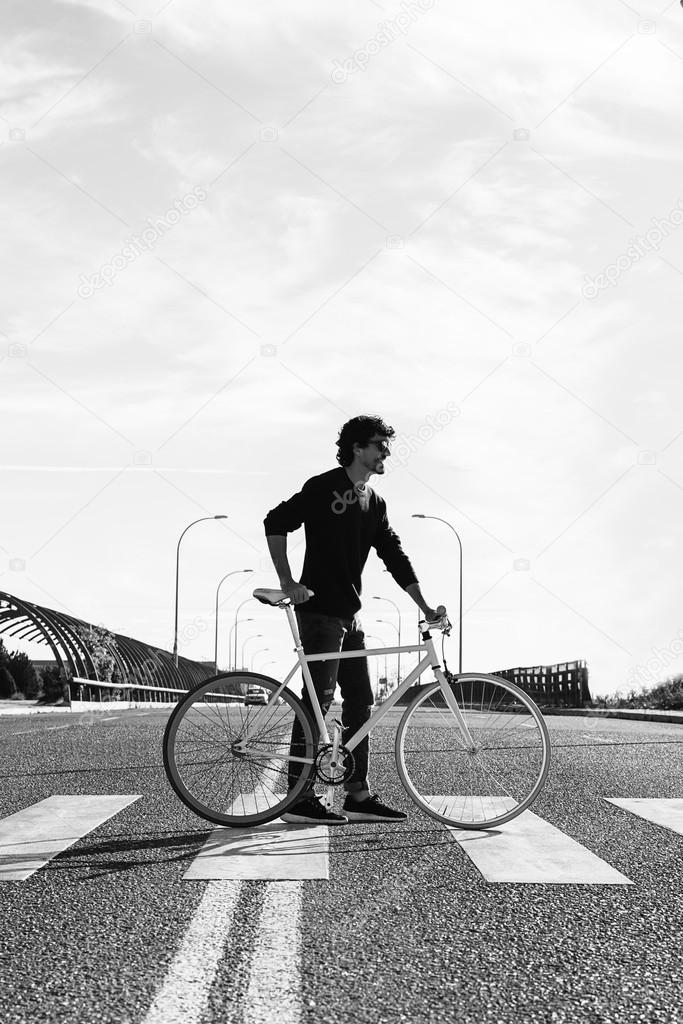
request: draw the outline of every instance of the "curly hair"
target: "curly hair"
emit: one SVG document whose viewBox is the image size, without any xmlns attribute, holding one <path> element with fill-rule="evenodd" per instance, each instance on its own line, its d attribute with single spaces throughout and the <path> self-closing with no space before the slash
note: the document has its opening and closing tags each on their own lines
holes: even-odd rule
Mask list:
<svg viewBox="0 0 683 1024">
<path fill-rule="evenodd" d="M 387 424 L 378 416 L 360 415 L 348 421 L 342 426 L 336 443 L 338 450 L 336 457 L 338 462 L 345 467 L 351 464 L 354 457 L 352 444 L 357 443 L 363 448 L 368 443 L 372 435 L 377 433 L 388 439 L 392 439 L 395 435 L 395 430 Z"/>
</svg>

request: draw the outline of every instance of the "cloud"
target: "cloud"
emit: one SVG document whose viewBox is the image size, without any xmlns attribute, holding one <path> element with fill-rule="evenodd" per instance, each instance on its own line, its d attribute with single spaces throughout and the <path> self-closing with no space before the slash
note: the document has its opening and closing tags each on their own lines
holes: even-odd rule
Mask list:
<svg viewBox="0 0 683 1024">
<path fill-rule="evenodd" d="M 334 439 L 346 415 L 377 409 L 408 439 L 451 401 L 461 413 L 413 451 L 380 485 L 428 589 L 456 605 L 457 577 L 442 537 L 409 519 L 412 509 L 445 516 L 462 530 L 467 557 L 468 661 L 487 668 L 587 655 L 603 688 L 674 627 L 681 596 L 677 575 L 656 559 L 680 548 L 675 516 L 680 492 L 676 339 L 681 239 L 674 235 L 590 303 L 581 294 L 582 280 L 615 260 L 633 234 L 670 210 L 679 197 L 675 149 L 678 58 L 667 47 L 683 51 L 677 11 L 663 15 L 649 36 L 624 5 L 515 8 L 501 2 L 454 12 L 441 2 L 343 84 L 330 79 L 333 62 L 353 55 L 400 9 L 359 3 L 327 10 L 302 0 L 283 14 L 273 3 L 234 11 L 215 1 L 197 9 L 178 0 L 147 20 L 116 2 L 14 6 L 5 54 L 8 125 L 28 129 L 3 147 L 8 187 L 0 200 L 12 239 L 2 267 L 7 299 L 0 360 L 13 439 L 3 459 L 11 480 L 6 549 L 28 553 L 55 535 L 21 579 L 28 598 L 43 587 L 88 617 L 88 601 L 132 636 L 144 622 L 166 636 L 170 597 L 168 558 L 181 528 L 206 509 L 229 507 L 236 534 L 197 542 L 204 561 L 186 564 L 186 610 L 212 607 L 208 571 L 267 557 L 261 523 L 266 510 L 334 462 Z M 78 283 L 112 263 L 131 237 L 197 185 L 208 198 L 85 300 Z M 142 577 L 151 615 L 129 611 Z M 387 582 L 376 559 L 369 567 L 366 593 Z M 511 567 L 515 557 L 529 557 L 538 581 Z M 112 585 L 93 598 L 92 564 Z M 391 590 L 410 623 L 415 612 L 404 594 Z M 99 542 L 104 532 L 118 537 L 115 558 Z M 656 452 L 654 464 L 638 463 L 641 450 Z M 628 557 L 645 521 L 643 547 Z M 291 645 L 286 633 L 278 639 L 288 662 Z M 188 654 L 203 657 L 200 637 Z"/>
</svg>

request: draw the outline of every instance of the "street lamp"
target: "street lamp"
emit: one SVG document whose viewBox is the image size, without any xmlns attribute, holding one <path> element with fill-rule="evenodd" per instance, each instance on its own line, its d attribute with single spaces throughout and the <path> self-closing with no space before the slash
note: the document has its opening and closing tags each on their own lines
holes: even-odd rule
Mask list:
<svg viewBox="0 0 683 1024">
<path fill-rule="evenodd" d="M 270 647 L 262 647 L 252 653 L 250 664 L 250 670 L 253 671 L 254 669 L 254 663 L 255 657 L 259 654 L 270 650 Z"/>
<path fill-rule="evenodd" d="M 463 555 L 461 539 L 458 533 L 453 526 L 443 518 L 422 514 L 413 514 L 412 518 L 431 519 L 442 522 L 452 530 L 458 540 L 460 558 L 459 559 L 459 673 L 462 673 L 462 646 L 463 632 L 462 628 L 463 606 L 462 595 L 463 573 Z"/>
<path fill-rule="evenodd" d="M 388 625 L 396 631 L 398 635 L 400 644 L 400 629 L 395 626 L 394 624 L 389 621 L 378 618 L 374 621 Z M 386 661 L 385 663 L 385 675 L 387 678 L 387 687 L 388 685 L 388 675 L 386 671 Z"/>
<path fill-rule="evenodd" d="M 366 639 L 376 641 L 378 647 L 382 647 L 386 646 L 382 639 L 374 635 L 365 633 Z M 379 660 L 377 657 L 376 662 L 376 682 L 377 698 L 379 698 Z M 385 680 L 388 681 L 387 664 L 387 654 L 384 655 L 385 667 Z"/>
<path fill-rule="evenodd" d="M 235 622 L 231 628 L 229 634 L 229 640 L 228 647 L 231 652 L 233 648 L 233 640 L 232 642 L 233 633 L 238 622 Z M 249 617 L 244 619 L 238 620 L 243 623 L 255 621 L 253 617 Z M 237 669 L 236 654 L 235 655 L 235 660 L 232 666 L 233 669 Z"/>
<path fill-rule="evenodd" d="M 175 594 L 175 609 L 174 632 L 173 656 L 175 668 L 178 666 L 178 606 L 179 584 L 179 560 L 180 544 L 185 533 L 193 526 L 200 522 L 212 519 L 227 519 L 228 515 L 220 514 L 212 516 L 203 517 L 190 523 L 183 531 L 180 536 L 177 544 L 176 563 Z"/>
<path fill-rule="evenodd" d="M 237 651 L 238 629 L 238 618 L 240 609 L 247 603 L 256 600 L 252 597 L 250 597 L 241 602 L 238 606 L 235 613 L 235 618 L 234 629 L 235 633 L 234 642 L 234 668 L 237 669 Z M 252 619 L 248 621 L 254 621 Z"/>
<path fill-rule="evenodd" d="M 242 570 L 236 570 L 229 573 L 224 576 L 219 583 L 216 592 L 215 617 L 215 658 L 214 656 L 215 673 L 218 673 L 217 659 L 218 645 L 218 616 L 219 606 L 218 604 L 220 588 L 223 582 L 232 575 L 242 573 L 249 573 L 254 571 L 251 569 L 244 569 Z"/>
<path fill-rule="evenodd" d="M 253 639 L 258 638 L 262 638 L 264 634 L 254 634 L 254 635 L 247 637 L 244 641 L 241 648 L 241 668 L 244 669 L 244 650 L 246 643 Z"/>
<path fill-rule="evenodd" d="M 376 596 L 373 599 L 387 602 L 392 604 L 396 610 L 397 614 L 398 628 L 398 646 L 401 647 L 401 616 L 399 606 L 392 600 L 387 598 Z M 401 655 L 398 651 L 397 662 L 397 682 L 399 686 L 401 682 L 401 673 L 400 669 L 401 665 Z"/>
</svg>

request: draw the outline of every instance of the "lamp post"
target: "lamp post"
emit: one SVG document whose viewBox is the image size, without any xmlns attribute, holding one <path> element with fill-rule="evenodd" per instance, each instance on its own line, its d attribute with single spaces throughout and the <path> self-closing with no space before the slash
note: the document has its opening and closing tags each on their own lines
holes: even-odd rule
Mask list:
<svg viewBox="0 0 683 1024">
<path fill-rule="evenodd" d="M 247 643 L 251 640 L 257 638 L 262 638 L 264 634 L 254 634 L 254 635 L 247 637 L 242 644 L 241 649 L 241 668 L 244 669 L 244 649 Z"/>
<path fill-rule="evenodd" d="M 232 652 L 233 644 L 232 638 L 236 623 L 231 627 L 229 634 L 229 641 L 228 646 L 230 651 Z M 251 622 L 255 620 L 251 617 L 242 619 L 240 622 Z M 232 668 L 237 669 L 236 660 Z"/>
<path fill-rule="evenodd" d="M 237 652 L 238 630 L 238 618 L 240 609 L 247 603 L 256 599 L 250 597 L 241 602 L 236 609 L 234 628 L 235 633 L 234 642 L 234 668 L 237 669 Z M 253 622 L 253 619 L 248 620 Z"/>
<path fill-rule="evenodd" d="M 385 645 L 381 638 L 371 634 L 365 634 L 366 639 L 377 641 L 377 646 L 382 647 Z M 377 663 L 376 672 L 376 682 L 377 698 L 379 698 L 379 668 Z M 385 667 L 385 676 L 384 678 L 388 680 L 387 667 L 387 654 L 384 655 Z"/>
<path fill-rule="evenodd" d="M 216 592 L 215 615 L 215 658 L 214 656 L 215 673 L 218 673 L 217 659 L 218 647 L 218 618 L 219 606 L 218 604 L 220 588 L 223 582 L 232 575 L 242 573 L 249 573 L 254 571 L 251 569 L 245 569 L 241 570 L 235 570 L 225 575 L 219 582 Z"/>
<path fill-rule="evenodd" d="M 418 608 L 417 613 L 417 646 L 422 646 L 422 641 L 419 624 L 421 612 Z M 383 571 L 385 573 L 389 573 L 389 570 L 385 568 Z M 383 600 L 388 600 L 387 598 Z M 399 622 L 400 624 L 400 617 Z"/>
<path fill-rule="evenodd" d="M 200 522 L 212 519 L 227 519 L 228 515 L 220 514 L 218 515 L 203 517 L 190 523 L 182 532 L 177 543 L 176 562 L 175 591 L 175 608 L 174 631 L 173 657 L 175 667 L 178 666 L 178 611 L 179 585 L 179 562 L 180 544 L 186 532 L 193 526 Z"/>
<path fill-rule="evenodd" d="M 250 670 L 254 672 L 254 663 L 255 657 L 259 654 L 270 650 L 270 647 L 262 647 L 252 653 L 250 661 Z"/>
<path fill-rule="evenodd" d="M 392 622 L 378 618 L 374 621 L 388 625 L 398 633 L 400 643 L 400 631 Z M 388 685 L 388 675 L 385 668 L 385 675 L 387 678 L 387 687 Z"/>
<path fill-rule="evenodd" d="M 462 596 L 463 574 L 463 558 L 462 543 L 459 535 L 451 523 L 442 518 L 423 514 L 413 514 L 412 518 L 431 519 L 442 522 L 452 530 L 456 537 L 459 547 L 459 648 L 459 673 L 462 673 L 462 646 L 463 632 L 462 628 L 463 606 Z"/>
<path fill-rule="evenodd" d="M 398 646 L 401 647 L 401 616 L 399 607 L 392 599 L 376 596 L 373 599 L 387 602 L 392 604 L 396 610 L 397 614 L 398 628 Z M 401 655 L 399 651 L 397 658 L 397 682 L 399 686 L 401 682 Z"/>
</svg>

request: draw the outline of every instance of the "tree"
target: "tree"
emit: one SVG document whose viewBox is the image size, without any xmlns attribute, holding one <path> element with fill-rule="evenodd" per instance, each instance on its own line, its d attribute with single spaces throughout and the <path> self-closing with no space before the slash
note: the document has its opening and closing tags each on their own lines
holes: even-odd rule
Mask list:
<svg viewBox="0 0 683 1024">
<path fill-rule="evenodd" d="M 14 679 L 17 689 L 23 694 L 26 699 L 34 699 L 38 696 L 40 689 L 38 677 L 32 662 L 28 656 L 22 652 L 12 652 L 9 656 L 9 670 Z"/>
<path fill-rule="evenodd" d="M 0 664 L 0 699 L 10 699 L 16 696 L 17 690 L 15 681 L 11 673 L 5 664 Z"/>
<path fill-rule="evenodd" d="M 4 642 L 0 637 L 0 667 L 4 667 L 9 669 L 9 660 L 10 656 L 5 646 Z"/>
<path fill-rule="evenodd" d="M 105 682 L 111 682 L 116 664 L 115 654 L 116 650 L 116 637 L 103 626 L 88 626 L 79 630 L 80 637 L 92 659 L 99 680 Z"/>
<path fill-rule="evenodd" d="M 42 693 L 41 702 L 48 703 L 55 703 L 62 699 L 68 703 L 70 699 L 67 680 L 64 671 L 57 666 L 43 669 L 41 675 L 41 687 Z"/>
</svg>

